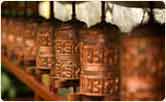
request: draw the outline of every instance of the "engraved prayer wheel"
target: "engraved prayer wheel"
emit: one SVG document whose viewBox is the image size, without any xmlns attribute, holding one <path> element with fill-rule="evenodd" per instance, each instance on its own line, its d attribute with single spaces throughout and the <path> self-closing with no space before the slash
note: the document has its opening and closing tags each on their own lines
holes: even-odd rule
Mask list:
<svg viewBox="0 0 166 102">
<path fill-rule="evenodd" d="M 114 34 L 116 35 L 116 32 L 113 33 L 111 28 L 116 29 L 116 27 L 110 24 L 105 22 L 106 23 L 101 23 L 91 27 L 92 28 L 88 29 L 87 34 L 83 35 L 82 39 L 81 37 L 80 54 L 81 69 L 80 84 L 80 90 L 81 94 L 83 94 L 93 96 L 98 96 L 113 95 L 117 95 L 119 86 L 119 72 L 117 65 L 118 63 L 118 50 L 117 45 L 116 43 L 112 41 L 111 35 Z"/>
<path fill-rule="evenodd" d="M 41 26 L 38 28 L 37 39 L 37 49 L 38 47 L 37 52 L 36 61 L 37 67 L 35 68 L 40 69 L 47 69 L 47 70 L 52 68 L 53 66 L 53 47 L 52 49 L 53 45 L 52 36 L 51 34 L 53 33 L 53 28 L 50 24 L 49 22 L 45 22 L 39 25 Z"/>
<path fill-rule="evenodd" d="M 24 34 L 23 36 L 25 41 L 24 42 L 24 51 L 23 49 L 24 53 L 24 65 L 28 67 L 32 67 L 30 66 L 34 67 L 36 63 L 35 61 L 36 57 L 36 52 L 37 48 L 36 43 L 36 37 L 37 23 L 33 21 L 28 20 L 30 21 L 26 22 L 25 27 L 24 25 L 25 29 Z"/>
<path fill-rule="evenodd" d="M 18 12 L 16 12 L 18 8 L 19 8 L 17 4 L 19 3 L 17 2 L 4 2 L 9 4 L 5 6 L 7 7 L 5 8 L 10 8 L 11 12 L 10 12 L 14 16 L 10 17 L 12 15 L 7 15 L 5 16 L 6 22 L 7 23 L 4 30 L 5 30 L 5 35 L 2 40 L 4 39 L 7 40 L 3 43 L 6 43 L 5 48 L 7 47 L 8 49 L 8 53 L 11 53 L 8 55 L 12 57 L 11 58 L 18 62 L 22 60 L 23 60 L 23 51 L 24 43 L 23 36 L 22 36 L 24 31 L 23 24 L 24 21 L 23 20 L 24 18 L 20 16 L 18 16 Z M 12 8 L 15 7 L 14 9 Z M 12 6 L 14 7 L 11 7 Z"/>
<path fill-rule="evenodd" d="M 16 29 L 15 23 L 13 18 L 9 18 L 8 21 L 8 23 L 7 30 L 8 28 L 7 33 L 7 42 L 6 40 L 7 44 L 6 46 L 7 48 L 7 53 L 9 57 L 13 59 L 13 56 L 14 44 L 16 40 L 15 33 L 16 35 L 15 31 L 15 27 Z"/>
<path fill-rule="evenodd" d="M 2 49 L 5 54 L 7 49 L 6 47 L 7 41 L 6 43 L 7 39 L 7 32 L 8 28 L 7 30 L 8 25 L 8 21 L 6 17 L 1 17 L 1 31 L 2 37 L 1 35 L 2 39 Z"/>
<path fill-rule="evenodd" d="M 38 20 L 39 18 L 38 25 L 39 25 L 37 35 L 37 55 L 36 60 L 37 68 L 35 69 L 40 70 L 51 70 L 49 69 L 53 68 L 54 60 L 53 43 L 53 37 L 54 31 L 56 28 L 61 22 L 61 21 L 54 18 L 53 6 L 53 2 L 51 0 L 50 13 L 50 19 L 47 20 L 38 15 Z"/>
<path fill-rule="evenodd" d="M 157 101 L 164 99 L 165 81 L 164 83 L 165 62 L 164 58 L 165 54 L 165 42 L 164 31 L 163 26 L 154 20 L 154 19 L 150 18 L 150 19 L 147 23 L 136 26 L 129 34 L 129 35 L 124 37 L 121 43 L 122 44 L 121 55 L 121 100 L 131 100 L 129 101 L 136 100 L 142 100 L 146 101 L 155 100 L 159 100 Z"/>
<path fill-rule="evenodd" d="M 50 70 L 53 69 L 54 65 L 54 53 L 53 38 L 54 30 L 58 27 L 61 22 L 60 20 L 54 18 L 53 5 L 53 1 L 50 1 L 51 6 L 50 7 L 50 19 L 47 20 L 42 17 L 38 15 L 37 16 L 38 22 L 37 39 L 37 48 L 36 65 L 36 70 L 35 70 L 38 81 L 39 81 L 45 86 L 50 89 L 50 83 L 51 85 L 50 78 Z"/>
<path fill-rule="evenodd" d="M 17 22 L 16 11 L 15 9 L 12 9 L 12 7 L 16 7 L 16 4 L 12 2 L 6 2 L 9 4 L 7 5 L 6 6 L 7 9 L 9 6 L 10 10 L 9 8 L 10 12 L 11 13 L 7 15 L 8 17 L 7 18 L 8 22 L 7 20 L 8 23 L 7 26 L 6 30 L 7 28 L 7 40 L 6 38 L 7 42 L 6 40 L 7 44 L 8 56 L 13 60 L 17 59 L 16 58 L 16 56 L 14 52 L 16 51 L 14 51 L 15 49 L 16 44 L 17 46 L 16 41 L 16 36 L 18 32 L 17 33 L 18 29 L 17 23 L 18 24 Z"/>
<path fill-rule="evenodd" d="M 75 6 L 72 8 L 74 9 L 73 11 L 72 20 L 65 22 L 62 23 L 55 31 L 54 46 L 55 50 L 55 68 L 52 70 L 51 75 L 52 75 L 54 79 L 75 80 L 77 80 L 79 79 L 80 69 L 79 51 L 79 40 L 80 32 L 82 29 L 86 29 L 86 27 L 87 27 L 85 23 L 76 19 L 75 10 Z"/>
<path fill-rule="evenodd" d="M 111 101 L 112 100 L 116 100 L 119 95 L 119 77 L 118 58 L 118 40 L 114 40 L 118 38 L 118 31 L 119 31 L 118 27 L 109 23 L 105 22 L 105 17 L 102 17 L 102 22 L 95 25 L 89 28 L 86 33 L 88 33 L 81 36 L 80 53 L 81 70 L 80 81 L 80 93 L 84 95 L 91 96 L 110 96 Z"/>
<path fill-rule="evenodd" d="M 24 65 L 29 68 L 26 69 L 28 72 L 30 68 L 31 69 L 32 68 L 33 70 L 36 66 L 36 62 L 37 50 L 37 40 L 36 42 L 37 33 L 39 26 L 38 28 L 37 16 L 36 18 L 37 14 L 33 14 L 29 3 L 31 3 L 26 1 L 24 2 L 25 6 L 25 20 L 27 21 L 24 21 L 24 29 L 25 29 L 23 37 L 25 41 L 24 42 Z M 38 11 L 38 6 L 36 1 L 33 6 L 34 6 L 34 10 L 33 8 L 34 11 Z"/>
<path fill-rule="evenodd" d="M 79 34 L 80 30 L 86 28 L 86 24 L 80 21 L 76 20 L 70 20 L 72 21 L 65 22 L 59 27 L 56 29 L 55 34 L 56 34 L 55 37 L 55 60 L 56 62 L 55 67 L 53 71 L 53 76 L 57 77 L 55 78 L 66 79 L 79 79 L 80 66 L 79 57 Z"/>
<path fill-rule="evenodd" d="M 6 56 L 7 50 L 7 38 L 8 32 L 7 34 L 8 28 L 8 22 L 9 24 L 8 20 L 8 16 L 6 12 L 6 10 L 7 12 L 9 8 L 7 8 L 8 4 L 8 2 L 3 2 L 1 6 L 2 11 L 1 12 L 1 36 L 2 38 L 1 39 L 2 43 L 1 41 L 2 45 L 2 48 L 1 46 L 2 50 L 2 54 L 5 54 Z"/>
<path fill-rule="evenodd" d="M 14 53 L 17 58 L 16 58 L 18 62 L 21 62 L 19 63 L 23 62 L 23 58 L 24 54 L 23 49 L 24 51 L 24 40 L 23 36 L 24 32 L 24 22 L 23 24 L 24 19 L 19 17 L 15 19 L 16 21 L 15 25 L 16 27 L 16 32 L 15 30 L 16 34 L 15 36 L 16 38 L 14 50 Z"/>
</svg>

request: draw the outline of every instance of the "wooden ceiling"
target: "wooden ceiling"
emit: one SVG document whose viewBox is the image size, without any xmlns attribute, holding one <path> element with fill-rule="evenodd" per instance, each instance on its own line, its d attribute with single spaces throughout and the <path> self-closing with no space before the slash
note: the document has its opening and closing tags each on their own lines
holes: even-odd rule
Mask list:
<svg viewBox="0 0 166 102">
<path fill-rule="evenodd" d="M 38 5 L 39 1 L 4 1 L 2 4 L 2 14 L 5 11 L 9 11 L 13 12 L 11 11 L 18 13 L 22 13 L 22 15 L 25 11 L 34 14 L 38 12 Z M 148 1 L 110 1 L 111 3 L 123 6 L 137 8 L 149 8 L 150 6 L 149 4 L 151 3 Z M 164 2 L 160 1 L 153 1 L 154 5 L 154 8 L 158 8 L 162 9 L 165 8 Z M 64 4 L 67 3 L 73 3 L 70 1 L 59 1 L 59 2 Z M 85 1 L 79 1 L 75 3 L 78 3 L 76 4 L 87 2 Z M 27 7 L 24 5 L 27 4 Z"/>
</svg>

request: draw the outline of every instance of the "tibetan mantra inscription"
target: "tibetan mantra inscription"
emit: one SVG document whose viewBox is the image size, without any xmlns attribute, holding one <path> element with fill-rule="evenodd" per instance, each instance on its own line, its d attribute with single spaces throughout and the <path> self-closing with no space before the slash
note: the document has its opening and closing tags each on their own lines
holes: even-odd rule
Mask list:
<svg viewBox="0 0 166 102">
<path fill-rule="evenodd" d="M 82 64 L 83 66 L 88 64 L 99 65 L 113 65 L 117 63 L 116 60 L 117 62 L 117 56 L 113 56 L 116 52 L 115 50 L 117 49 L 111 48 L 109 49 L 104 47 L 102 48 L 98 47 L 94 45 L 95 46 L 82 46 L 82 49 L 80 49 L 84 52 L 82 53 L 81 54 L 81 58 Z"/>
<path fill-rule="evenodd" d="M 122 79 L 121 86 L 121 99 L 124 100 L 161 100 L 164 96 L 162 90 L 164 90 L 164 62 L 164 45 L 164 37 L 162 38 L 157 37 L 159 36 L 149 37 L 143 36 L 141 37 L 127 37 L 123 40 L 122 45 L 122 51 L 123 51 L 121 55 L 121 69 L 122 67 L 121 75 Z"/>
<path fill-rule="evenodd" d="M 105 39 L 107 35 L 106 34 L 105 36 L 106 32 L 96 30 L 95 28 L 94 30 L 92 30 L 88 31 L 88 34 L 83 34 L 85 35 L 81 38 L 80 49 L 80 58 L 81 66 L 80 85 L 80 93 L 84 95 L 97 96 L 104 96 L 108 95 L 112 97 L 114 97 L 118 95 L 119 87 L 119 74 L 117 69 L 118 57 L 118 50 L 115 43 L 110 43 L 110 40 L 106 39 Z"/>
<path fill-rule="evenodd" d="M 78 37 L 76 36 L 76 32 L 74 28 L 74 27 L 69 24 L 64 24 L 57 29 L 55 33 L 56 34 L 55 41 L 55 68 L 52 73 L 55 78 L 66 79 L 68 80 L 79 79 L 80 68 L 79 53 L 79 47 Z"/>
<path fill-rule="evenodd" d="M 53 66 L 53 43 L 51 33 L 52 35 L 53 27 L 48 24 L 50 23 L 43 23 L 39 29 L 38 31 L 37 40 L 38 48 L 36 60 L 37 62 L 37 69 L 51 69 Z"/>
</svg>

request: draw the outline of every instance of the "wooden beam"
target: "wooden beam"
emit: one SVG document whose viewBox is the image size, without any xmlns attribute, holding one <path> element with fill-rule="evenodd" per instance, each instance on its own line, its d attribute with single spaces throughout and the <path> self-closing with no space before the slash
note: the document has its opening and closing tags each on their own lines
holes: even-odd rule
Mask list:
<svg viewBox="0 0 166 102">
<path fill-rule="evenodd" d="M 49 89 L 48 89 L 36 80 L 35 77 L 24 71 L 23 68 L 21 68 L 17 65 L 11 62 L 7 57 L 2 55 L 2 62 L 7 70 L 8 71 L 12 73 L 14 75 L 20 80 L 24 83 L 36 93 L 43 99 L 46 100 L 65 100 L 65 99 L 57 95 L 56 95 L 49 91 Z"/>
</svg>

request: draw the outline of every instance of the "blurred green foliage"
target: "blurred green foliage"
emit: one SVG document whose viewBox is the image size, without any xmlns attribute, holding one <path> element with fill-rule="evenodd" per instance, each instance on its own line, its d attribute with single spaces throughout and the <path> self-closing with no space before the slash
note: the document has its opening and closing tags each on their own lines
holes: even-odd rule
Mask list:
<svg viewBox="0 0 166 102">
<path fill-rule="evenodd" d="M 4 99 L 17 98 L 18 96 L 18 98 L 22 97 L 20 98 L 29 97 L 33 97 L 33 92 L 24 84 L 14 76 L 10 73 L 6 71 L 4 66 L 2 64 L 1 67 L 1 98 Z"/>
</svg>

